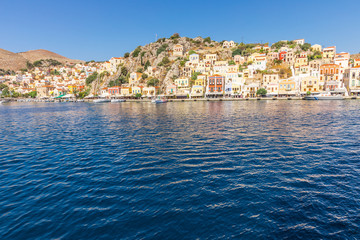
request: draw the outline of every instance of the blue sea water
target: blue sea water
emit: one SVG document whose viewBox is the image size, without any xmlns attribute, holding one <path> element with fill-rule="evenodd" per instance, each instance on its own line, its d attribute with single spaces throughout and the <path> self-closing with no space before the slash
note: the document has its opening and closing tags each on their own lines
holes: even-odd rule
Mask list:
<svg viewBox="0 0 360 240">
<path fill-rule="evenodd" d="M 360 239 L 360 101 L 266 101 L 220 102 L 186 102 L 159 104 L 143 103 L 94 104 L 88 103 L 13 103 L 0 105 L 0 239 Z"/>
</svg>

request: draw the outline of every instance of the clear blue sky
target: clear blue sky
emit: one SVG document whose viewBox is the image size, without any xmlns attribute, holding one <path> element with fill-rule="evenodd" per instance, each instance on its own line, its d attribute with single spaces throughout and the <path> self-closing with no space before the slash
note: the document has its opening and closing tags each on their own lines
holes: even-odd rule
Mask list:
<svg viewBox="0 0 360 240">
<path fill-rule="evenodd" d="M 200 36 L 205 37 L 209 36 L 215 40 L 233 40 L 237 42 L 275 42 L 279 40 L 288 40 L 303 38 L 310 43 L 318 43 L 324 46 L 336 45 L 338 51 L 360 52 L 360 31 L 359 22 L 360 0 L 329 0 L 275 1 L 265 0 L 209 1 L 184 0 L 180 1 L 164 0 L 102 0 L 89 0 L 85 1 L 77 0 L 32 0 L 1 0 L 0 27 L 1 31 L 0 40 L 0 48 L 15 52 L 37 49 L 46 49 L 74 59 L 89 60 L 105 60 L 115 56 L 122 56 L 125 52 L 129 52 L 139 45 L 143 45 L 155 40 L 155 33 L 160 37 L 168 37 L 176 32 L 183 36 L 193 37 Z"/>
</svg>

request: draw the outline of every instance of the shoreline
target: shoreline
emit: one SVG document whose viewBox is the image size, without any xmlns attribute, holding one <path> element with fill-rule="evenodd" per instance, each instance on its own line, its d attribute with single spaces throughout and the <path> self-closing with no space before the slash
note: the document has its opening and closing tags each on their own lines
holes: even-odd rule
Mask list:
<svg viewBox="0 0 360 240">
<path fill-rule="evenodd" d="M 265 97 L 261 98 L 204 98 L 182 99 L 168 99 L 168 102 L 186 102 L 207 101 L 211 102 L 218 101 L 218 102 L 225 101 L 278 101 L 276 100 L 280 101 L 289 100 L 287 101 L 300 100 L 308 101 L 310 100 L 306 100 L 301 97 Z M 43 103 L 55 103 L 52 101 L 46 101 L 34 99 L 29 100 L 31 101 L 25 101 L 28 99 L 11 99 L 3 98 L 5 99 L 0 99 L 0 101 L 4 100 L 8 102 L 25 102 L 38 103 L 36 102 Z M 151 102 L 151 99 L 125 99 L 127 103 L 128 102 Z M 64 101 L 60 103 L 67 102 L 88 102 L 92 103 L 94 99 L 84 99 L 81 101 Z M 360 98 L 360 97 L 352 96 L 348 96 L 343 99 L 344 100 L 359 100 Z M 323 101 L 325 100 L 321 100 L 319 101 Z"/>
</svg>

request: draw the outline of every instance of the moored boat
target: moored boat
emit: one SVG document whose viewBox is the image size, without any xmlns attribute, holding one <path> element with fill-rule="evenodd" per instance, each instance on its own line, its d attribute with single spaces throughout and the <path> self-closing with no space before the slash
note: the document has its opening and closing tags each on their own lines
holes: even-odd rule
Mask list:
<svg viewBox="0 0 360 240">
<path fill-rule="evenodd" d="M 344 97 L 341 95 L 332 95 L 329 93 L 320 93 L 322 94 L 313 95 L 309 95 L 304 97 L 304 100 L 344 100 Z"/>
<path fill-rule="evenodd" d="M 110 102 L 110 99 L 106 99 L 105 98 L 101 99 L 94 99 L 93 102 L 96 103 L 103 103 Z"/>
<path fill-rule="evenodd" d="M 125 102 L 127 101 L 124 99 L 112 99 L 111 102 L 112 103 Z"/>
<path fill-rule="evenodd" d="M 168 100 L 164 97 L 160 97 L 159 95 L 159 97 L 152 99 L 152 101 L 150 102 L 155 103 L 166 103 L 167 101 Z"/>
</svg>

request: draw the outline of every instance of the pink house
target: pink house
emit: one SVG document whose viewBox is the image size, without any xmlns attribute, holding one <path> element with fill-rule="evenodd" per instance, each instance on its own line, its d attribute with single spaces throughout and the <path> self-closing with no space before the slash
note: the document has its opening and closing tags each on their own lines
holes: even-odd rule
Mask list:
<svg viewBox="0 0 360 240">
<path fill-rule="evenodd" d="M 166 87 L 166 95 L 176 95 L 177 90 L 177 86 L 173 84 L 169 85 Z"/>
<path fill-rule="evenodd" d="M 109 87 L 108 90 L 110 96 L 120 95 L 121 93 L 121 87 L 119 86 L 115 86 L 113 87 Z"/>
</svg>

